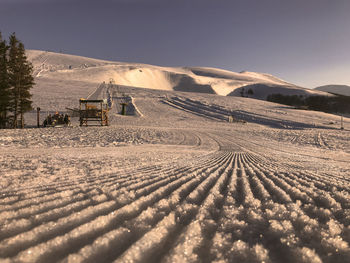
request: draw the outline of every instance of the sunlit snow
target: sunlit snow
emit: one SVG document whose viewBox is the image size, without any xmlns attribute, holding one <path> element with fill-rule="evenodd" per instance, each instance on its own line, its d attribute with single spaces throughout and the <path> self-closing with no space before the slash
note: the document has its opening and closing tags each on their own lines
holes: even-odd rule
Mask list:
<svg viewBox="0 0 350 263">
<path fill-rule="evenodd" d="M 37 86 L 33 90 L 35 107 L 40 106 L 42 110 L 41 119 L 48 112 L 77 107 L 80 97 L 103 98 L 110 96 L 113 102 L 110 113 L 111 125 L 107 127 L 79 127 L 77 119 L 72 117 L 73 128 L 34 128 L 36 124 L 35 112 L 26 114 L 27 129 L 0 130 L 0 262 L 350 262 L 350 119 L 344 117 L 344 130 L 340 130 L 340 116 L 318 112 L 301 110 L 256 99 L 200 93 L 175 91 L 173 82 L 182 74 L 189 74 L 186 68 L 163 68 L 146 65 L 133 65 L 95 60 L 67 55 L 33 51 L 29 55 L 35 66 Z M 272 76 L 255 73 L 232 73 L 216 69 L 192 68 L 193 79 L 200 85 L 215 77 L 212 88 L 219 94 L 234 90 L 227 85 L 237 77 L 236 83 L 257 77 L 280 84 L 284 82 Z M 119 115 L 119 100 L 121 96 L 129 98 L 128 115 Z M 121 67 L 124 73 L 114 71 L 113 67 Z M 164 76 L 164 71 L 171 72 L 172 77 Z M 231 115 L 235 118 L 231 124 L 228 120 Z M 224 90 L 218 93 L 221 82 Z"/>
</svg>

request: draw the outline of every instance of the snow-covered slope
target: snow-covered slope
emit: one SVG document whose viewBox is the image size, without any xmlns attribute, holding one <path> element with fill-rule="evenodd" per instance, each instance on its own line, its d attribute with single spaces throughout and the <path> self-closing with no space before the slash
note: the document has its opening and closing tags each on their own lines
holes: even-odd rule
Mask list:
<svg viewBox="0 0 350 263">
<path fill-rule="evenodd" d="M 135 105 L 141 114 L 137 116 L 122 116 L 111 110 L 111 125 L 107 127 L 83 127 L 55 128 L 0 130 L 0 262 L 176 262 L 271 262 L 349 262 L 350 256 L 349 202 L 350 194 L 350 146 L 349 135 L 350 119 L 344 118 L 345 130 L 339 130 L 339 116 L 318 112 L 299 110 L 273 103 L 249 98 L 221 96 L 207 94 L 134 88 L 107 85 L 112 96 L 124 93 L 133 98 Z M 98 97 L 106 92 L 97 88 L 91 95 Z M 226 120 L 230 114 L 236 119 L 232 124 Z M 74 82 L 62 80 L 61 84 L 66 87 Z M 53 101 L 59 94 L 51 93 Z"/>
<path fill-rule="evenodd" d="M 284 84 L 272 76 L 255 73 L 238 73 L 206 68 L 164 68 L 142 65 L 115 63 L 50 53 L 46 60 L 37 52 L 31 52 L 31 60 L 41 65 L 37 70 L 34 104 L 45 110 L 77 106 L 79 97 L 110 98 L 113 102 L 109 113 L 110 127 L 79 127 L 76 119 L 72 118 L 73 128 L 0 129 L 0 262 L 173 262 L 177 263 L 196 262 L 273 262 L 350 262 L 350 129 L 350 119 L 331 114 L 295 109 L 291 107 L 251 98 L 176 91 L 170 80 L 153 78 L 151 74 L 169 72 L 176 75 L 175 80 L 198 85 L 199 79 L 247 83 L 260 79 L 266 83 Z M 169 83 L 168 90 L 130 87 L 110 84 L 101 85 L 88 79 L 90 70 L 97 76 L 107 68 L 135 67 L 131 71 L 147 70 L 149 81 Z M 118 115 L 119 100 L 126 97 L 133 107 L 131 115 Z M 36 113 L 28 113 L 25 118 L 28 125 L 32 114 L 32 124 L 36 124 Z M 128 81 L 135 77 L 131 72 Z"/>
<path fill-rule="evenodd" d="M 41 81 L 45 79 L 55 80 L 78 81 L 82 81 L 95 84 L 112 81 L 114 84 L 152 89 L 207 93 L 211 94 L 241 96 L 241 89 L 244 88 L 246 97 L 249 88 L 254 92 L 249 97 L 264 99 L 270 94 L 275 93 L 305 95 L 314 95 L 312 94 L 327 95 L 320 91 L 311 90 L 296 86 L 290 83 L 286 82 L 271 75 L 246 71 L 238 73 L 220 69 L 199 67 L 163 67 L 144 64 L 113 62 L 94 59 L 64 54 L 33 50 L 27 50 L 29 60 L 34 64 L 34 73 L 36 77 L 38 85 L 41 85 Z"/>
<path fill-rule="evenodd" d="M 344 85 L 326 85 L 322 86 L 315 88 L 315 90 L 327 92 L 333 93 L 341 95 L 350 96 L 350 86 Z"/>
</svg>

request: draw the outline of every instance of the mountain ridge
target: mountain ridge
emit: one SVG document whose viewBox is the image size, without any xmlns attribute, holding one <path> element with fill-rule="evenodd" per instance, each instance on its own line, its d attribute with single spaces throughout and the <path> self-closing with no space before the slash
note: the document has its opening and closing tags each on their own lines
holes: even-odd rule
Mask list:
<svg viewBox="0 0 350 263">
<path fill-rule="evenodd" d="M 139 63 L 120 62 L 89 58 L 80 56 L 36 50 L 27 50 L 28 59 L 32 62 L 34 69 L 34 75 L 37 80 L 42 79 L 76 81 L 80 81 L 98 84 L 104 82 L 113 82 L 114 84 L 135 87 L 163 90 L 171 90 L 189 92 L 201 92 L 226 96 L 247 96 L 259 99 L 265 99 L 270 94 L 275 93 L 279 93 L 287 95 L 301 95 L 305 96 L 316 95 L 330 95 L 321 91 L 306 89 L 280 79 L 270 74 L 245 71 L 238 73 L 227 70 L 209 67 L 165 67 Z M 250 89 L 252 91 L 248 94 L 243 94 Z"/>
<path fill-rule="evenodd" d="M 327 92 L 340 95 L 349 96 L 350 96 L 350 86 L 346 85 L 343 85 L 332 84 L 328 85 L 325 85 L 317 87 L 314 89 L 317 90 Z"/>
</svg>

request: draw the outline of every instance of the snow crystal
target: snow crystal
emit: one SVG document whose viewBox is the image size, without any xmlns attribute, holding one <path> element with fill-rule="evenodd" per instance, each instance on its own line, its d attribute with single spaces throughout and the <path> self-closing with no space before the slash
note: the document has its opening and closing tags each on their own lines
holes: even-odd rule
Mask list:
<svg viewBox="0 0 350 263">
<path fill-rule="evenodd" d="M 300 261 L 300 263 L 322 263 L 322 261 L 319 256 L 315 253 L 315 251 L 307 247 L 304 247 L 300 248 L 296 248 L 295 253 L 295 259 Z"/>
</svg>

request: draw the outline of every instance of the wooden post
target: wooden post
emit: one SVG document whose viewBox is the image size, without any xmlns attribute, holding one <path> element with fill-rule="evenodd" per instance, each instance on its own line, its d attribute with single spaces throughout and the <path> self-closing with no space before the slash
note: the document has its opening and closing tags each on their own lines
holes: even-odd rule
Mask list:
<svg viewBox="0 0 350 263">
<path fill-rule="evenodd" d="M 344 129 L 343 122 L 343 116 L 341 116 L 341 128 L 339 129 L 343 130 Z"/>
<path fill-rule="evenodd" d="M 103 106 L 101 101 L 100 103 L 101 117 L 101 126 L 103 126 Z"/>
<path fill-rule="evenodd" d="M 37 128 L 40 128 L 40 109 L 41 111 L 40 107 L 37 107 Z"/>
</svg>

